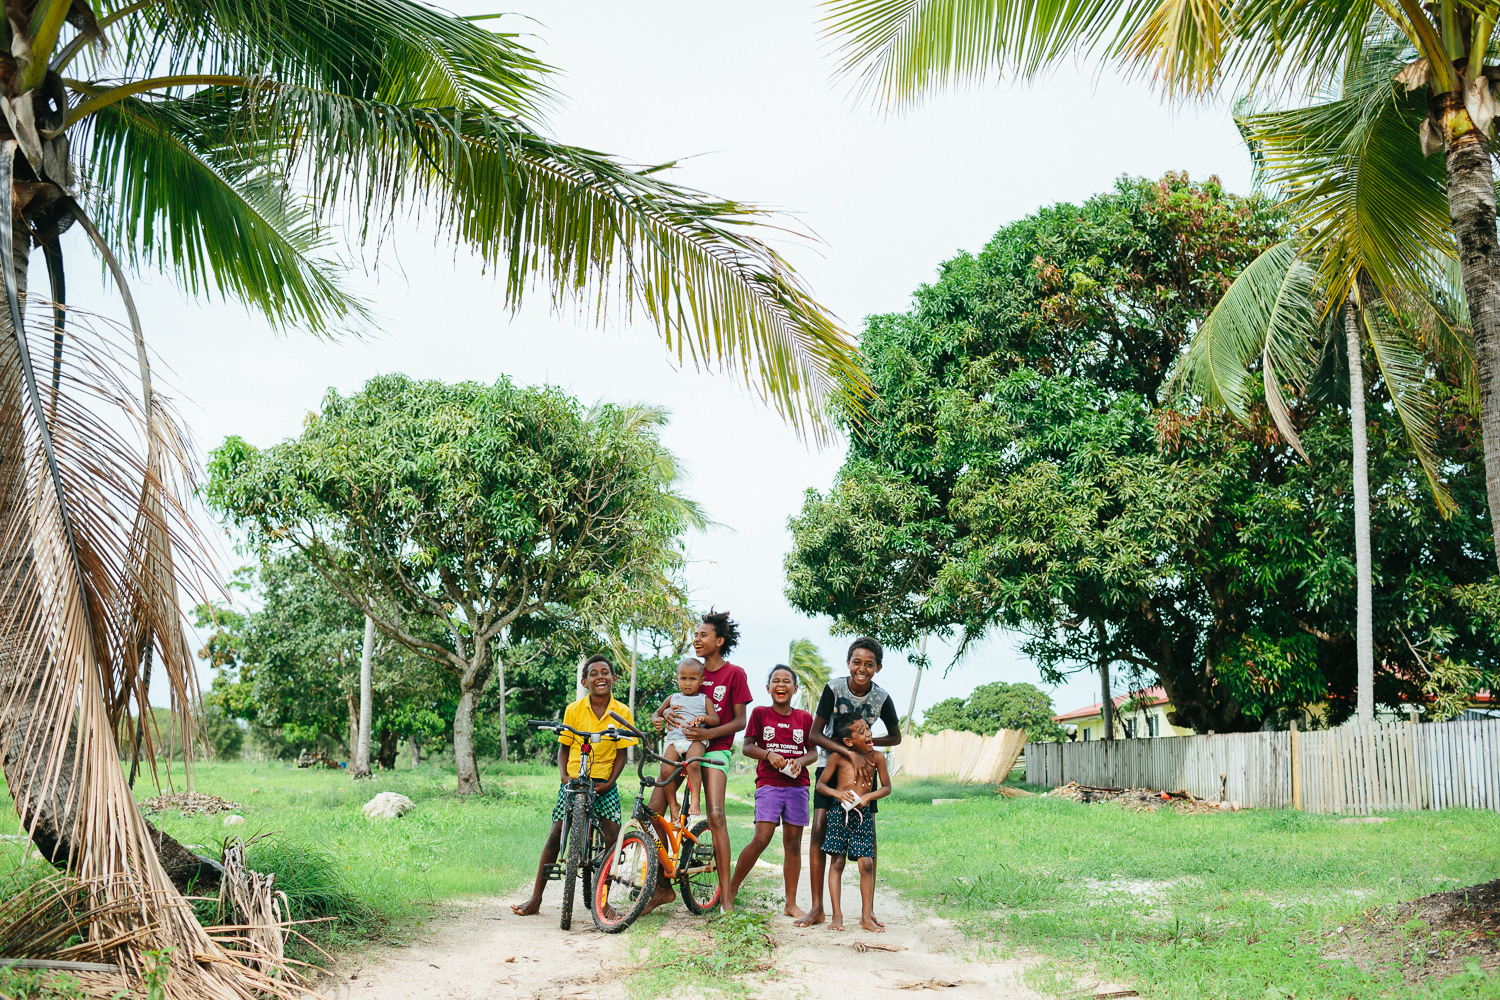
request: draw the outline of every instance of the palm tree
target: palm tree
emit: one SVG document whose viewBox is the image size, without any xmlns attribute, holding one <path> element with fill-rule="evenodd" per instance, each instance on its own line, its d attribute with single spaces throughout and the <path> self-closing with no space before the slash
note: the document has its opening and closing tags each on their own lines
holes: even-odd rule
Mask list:
<svg viewBox="0 0 1500 1000">
<path fill-rule="evenodd" d="M 1208 94 L 1228 85 L 1257 90 L 1296 86 L 1315 91 L 1338 83 L 1372 46 L 1395 36 L 1404 50 L 1399 82 L 1425 99 L 1398 153 L 1408 173 L 1424 176 L 1423 156 L 1442 150 L 1446 235 L 1434 234 L 1429 218 L 1398 196 L 1398 175 L 1373 211 L 1388 213 L 1394 242 L 1367 246 L 1366 270 L 1381 287 L 1419 297 L 1442 277 L 1436 251 L 1455 252 L 1473 328 L 1492 531 L 1500 540 L 1500 250 L 1490 146 L 1497 109 L 1489 77 L 1496 65 L 1492 43 L 1499 10 L 1458 0 L 1404 0 L 1372 4 L 1333 0 L 1291 5 L 1272 0 L 1236 0 L 1218 5 L 1176 0 L 1108 0 L 1092 4 L 1056 0 L 826 0 L 828 31 L 841 48 L 843 72 L 859 75 L 864 88 L 888 104 L 910 103 L 936 87 L 977 81 L 1005 71 L 1025 79 L 1078 54 L 1093 55 L 1131 72 L 1150 72 L 1168 95 Z M 1349 290 L 1358 270 L 1329 259 Z"/>
<path fill-rule="evenodd" d="M 1373 721 L 1373 596 L 1364 371 L 1365 343 L 1442 512 L 1451 513 L 1453 506 L 1432 451 L 1426 355 L 1457 356 L 1460 371 L 1467 367 L 1461 328 L 1445 316 L 1445 304 L 1463 296 L 1432 287 L 1423 298 L 1411 298 L 1384 262 L 1431 251 L 1426 245 L 1403 243 L 1404 234 L 1379 207 L 1392 196 L 1387 187 L 1395 180 L 1412 216 L 1428 222 L 1428 241 L 1443 246 L 1442 180 L 1435 170 L 1403 170 L 1402 140 L 1411 138 L 1425 112 L 1411 97 L 1396 93 L 1391 81 L 1398 44 L 1372 45 L 1345 75 L 1340 95 L 1309 108 L 1245 116 L 1238 121 L 1255 154 L 1259 180 L 1282 187 L 1298 235 L 1263 252 L 1231 285 L 1196 335 L 1176 374 L 1193 385 L 1210 404 L 1225 406 L 1241 420 L 1248 420 L 1248 364 L 1260 366 L 1266 407 L 1283 438 L 1306 460 L 1281 387 L 1307 388 L 1316 359 L 1335 336 L 1344 342 L 1350 396 L 1356 577 L 1357 716 L 1364 724 Z"/>
<path fill-rule="evenodd" d="M 91 930 L 138 979 L 146 950 L 171 949 L 173 995 L 249 996 L 261 975 L 229 959 L 182 903 L 122 775 L 115 735 L 133 700 L 144 715 L 152 662 L 167 675 L 179 707 L 192 695 L 192 659 L 177 606 L 178 564 L 188 530 L 183 442 L 152 382 L 149 358 L 125 280 L 126 265 L 160 267 L 195 293 L 214 291 L 257 308 L 275 326 L 324 334 L 362 327 L 367 306 L 344 285 L 330 237 L 347 232 L 356 252 L 379 244 L 397 218 L 425 213 L 439 234 L 496 269 L 511 307 L 540 282 L 555 303 L 573 301 L 595 313 L 643 311 L 679 358 L 734 369 L 800 431 L 821 437 L 828 397 L 857 405 L 865 388 L 851 340 L 758 234 L 766 212 L 669 183 L 658 167 L 638 167 L 548 138 L 539 125 L 553 96 L 548 69 L 518 39 L 410 0 L 100 0 L 21 0 L 10 8 L 7 51 L 0 58 L 0 188 L 11 192 L 13 212 L 0 213 L 0 263 L 6 300 L 0 333 L 0 705 L 4 774 L 22 821 L 43 853 L 100 888 L 114 916 Z M 132 328 L 140 389 L 130 390 L 97 344 L 66 321 L 61 231 L 76 224 L 88 235 L 118 284 Z M 47 328 L 28 333 L 23 321 L 31 246 L 42 247 L 54 306 Z M 146 444 L 137 458 L 102 405 L 124 406 Z"/>
<path fill-rule="evenodd" d="M 803 710 L 814 712 L 823 689 L 831 675 L 830 667 L 813 641 L 805 638 L 791 641 L 789 648 L 787 664 L 797 678 Z"/>
</svg>

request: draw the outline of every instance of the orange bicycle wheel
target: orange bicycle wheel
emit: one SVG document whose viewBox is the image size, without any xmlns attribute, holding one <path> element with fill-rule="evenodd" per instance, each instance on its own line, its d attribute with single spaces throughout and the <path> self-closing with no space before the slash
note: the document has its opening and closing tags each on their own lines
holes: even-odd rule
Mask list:
<svg viewBox="0 0 1500 1000">
<path fill-rule="evenodd" d="M 719 904 L 720 886 L 712 836 L 708 823 L 705 819 L 692 828 L 693 839 L 685 838 L 678 859 L 678 880 L 680 893 L 684 903 L 693 914 L 700 915 L 710 912 Z"/>
<path fill-rule="evenodd" d="M 636 821 L 632 820 L 617 851 L 613 844 L 601 862 L 591 899 L 591 911 L 597 927 L 605 933 L 619 933 L 629 927 L 647 906 L 655 892 L 660 870 L 655 839 L 645 832 Z"/>
</svg>

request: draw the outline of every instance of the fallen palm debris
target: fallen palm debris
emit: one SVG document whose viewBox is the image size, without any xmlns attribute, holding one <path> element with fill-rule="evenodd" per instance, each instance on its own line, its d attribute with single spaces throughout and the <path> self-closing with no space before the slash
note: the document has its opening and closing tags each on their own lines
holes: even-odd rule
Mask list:
<svg viewBox="0 0 1500 1000">
<path fill-rule="evenodd" d="M 232 813 L 241 810 L 242 806 L 223 798 L 191 791 L 177 793 L 163 794 L 145 800 L 142 804 L 143 811 L 151 813 L 176 812 L 185 815 L 213 815 L 226 812 Z"/>
<path fill-rule="evenodd" d="M 1049 797 L 1062 798 L 1086 804 L 1112 803 L 1133 811 L 1154 811 L 1166 806 L 1180 813 L 1204 813 L 1224 811 L 1237 811 L 1240 807 L 1238 802 L 1213 802 L 1198 798 L 1185 791 L 1170 791 L 1150 789 L 1130 789 L 1101 786 L 1084 785 L 1077 782 L 1072 782 L 1041 794 Z"/>
</svg>

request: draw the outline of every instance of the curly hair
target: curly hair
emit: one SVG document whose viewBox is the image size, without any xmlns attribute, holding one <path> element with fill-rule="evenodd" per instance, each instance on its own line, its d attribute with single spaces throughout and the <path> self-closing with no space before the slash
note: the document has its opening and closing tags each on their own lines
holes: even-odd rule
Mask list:
<svg viewBox="0 0 1500 1000">
<path fill-rule="evenodd" d="M 799 680 L 795 672 L 791 667 L 785 664 L 776 664 L 770 671 L 767 676 L 767 685 L 769 685 L 777 672 L 786 672 L 791 678 L 794 688 L 799 686 Z"/>
<path fill-rule="evenodd" d="M 613 665 L 607 656 L 600 654 L 595 654 L 584 663 L 580 670 L 580 675 L 579 679 L 580 683 L 586 683 L 589 672 L 589 668 L 595 663 L 602 662 L 609 667 L 612 675 L 614 674 L 614 670 Z"/>
<path fill-rule="evenodd" d="M 872 638 L 863 636 L 857 638 L 850 644 L 846 657 L 846 663 L 851 660 L 856 650 L 863 649 L 873 654 L 877 667 L 883 666 L 883 648 L 879 642 Z"/>
<path fill-rule="evenodd" d="M 738 625 L 730 617 L 728 612 L 717 612 L 711 608 L 709 612 L 701 616 L 701 622 L 714 628 L 716 636 L 723 640 L 723 644 L 719 651 L 720 657 L 727 657 L 731 650 L 737 645 L 739 637 Z"/>
<path fill-rule="evenodd" d="M 841 742 L 850 737 L 856 724 L 865 722 L 864 718 L 856 713 L 840 714 L 835 717 L 833 725 L 835 739 Z"/>
</svg>

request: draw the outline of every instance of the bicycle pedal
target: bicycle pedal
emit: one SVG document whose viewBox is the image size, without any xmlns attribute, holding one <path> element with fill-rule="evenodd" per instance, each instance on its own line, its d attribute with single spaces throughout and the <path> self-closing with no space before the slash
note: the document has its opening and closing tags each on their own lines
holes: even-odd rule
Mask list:
<svg viewBox="0 0 1500 1000">
<path fill-rule="evenodd" d="M 561 881 L 564 876 L 564 866 L 560 863 L 553 863 L 545 866 L 545 876 L 548 881 Z"/>
</svg>

